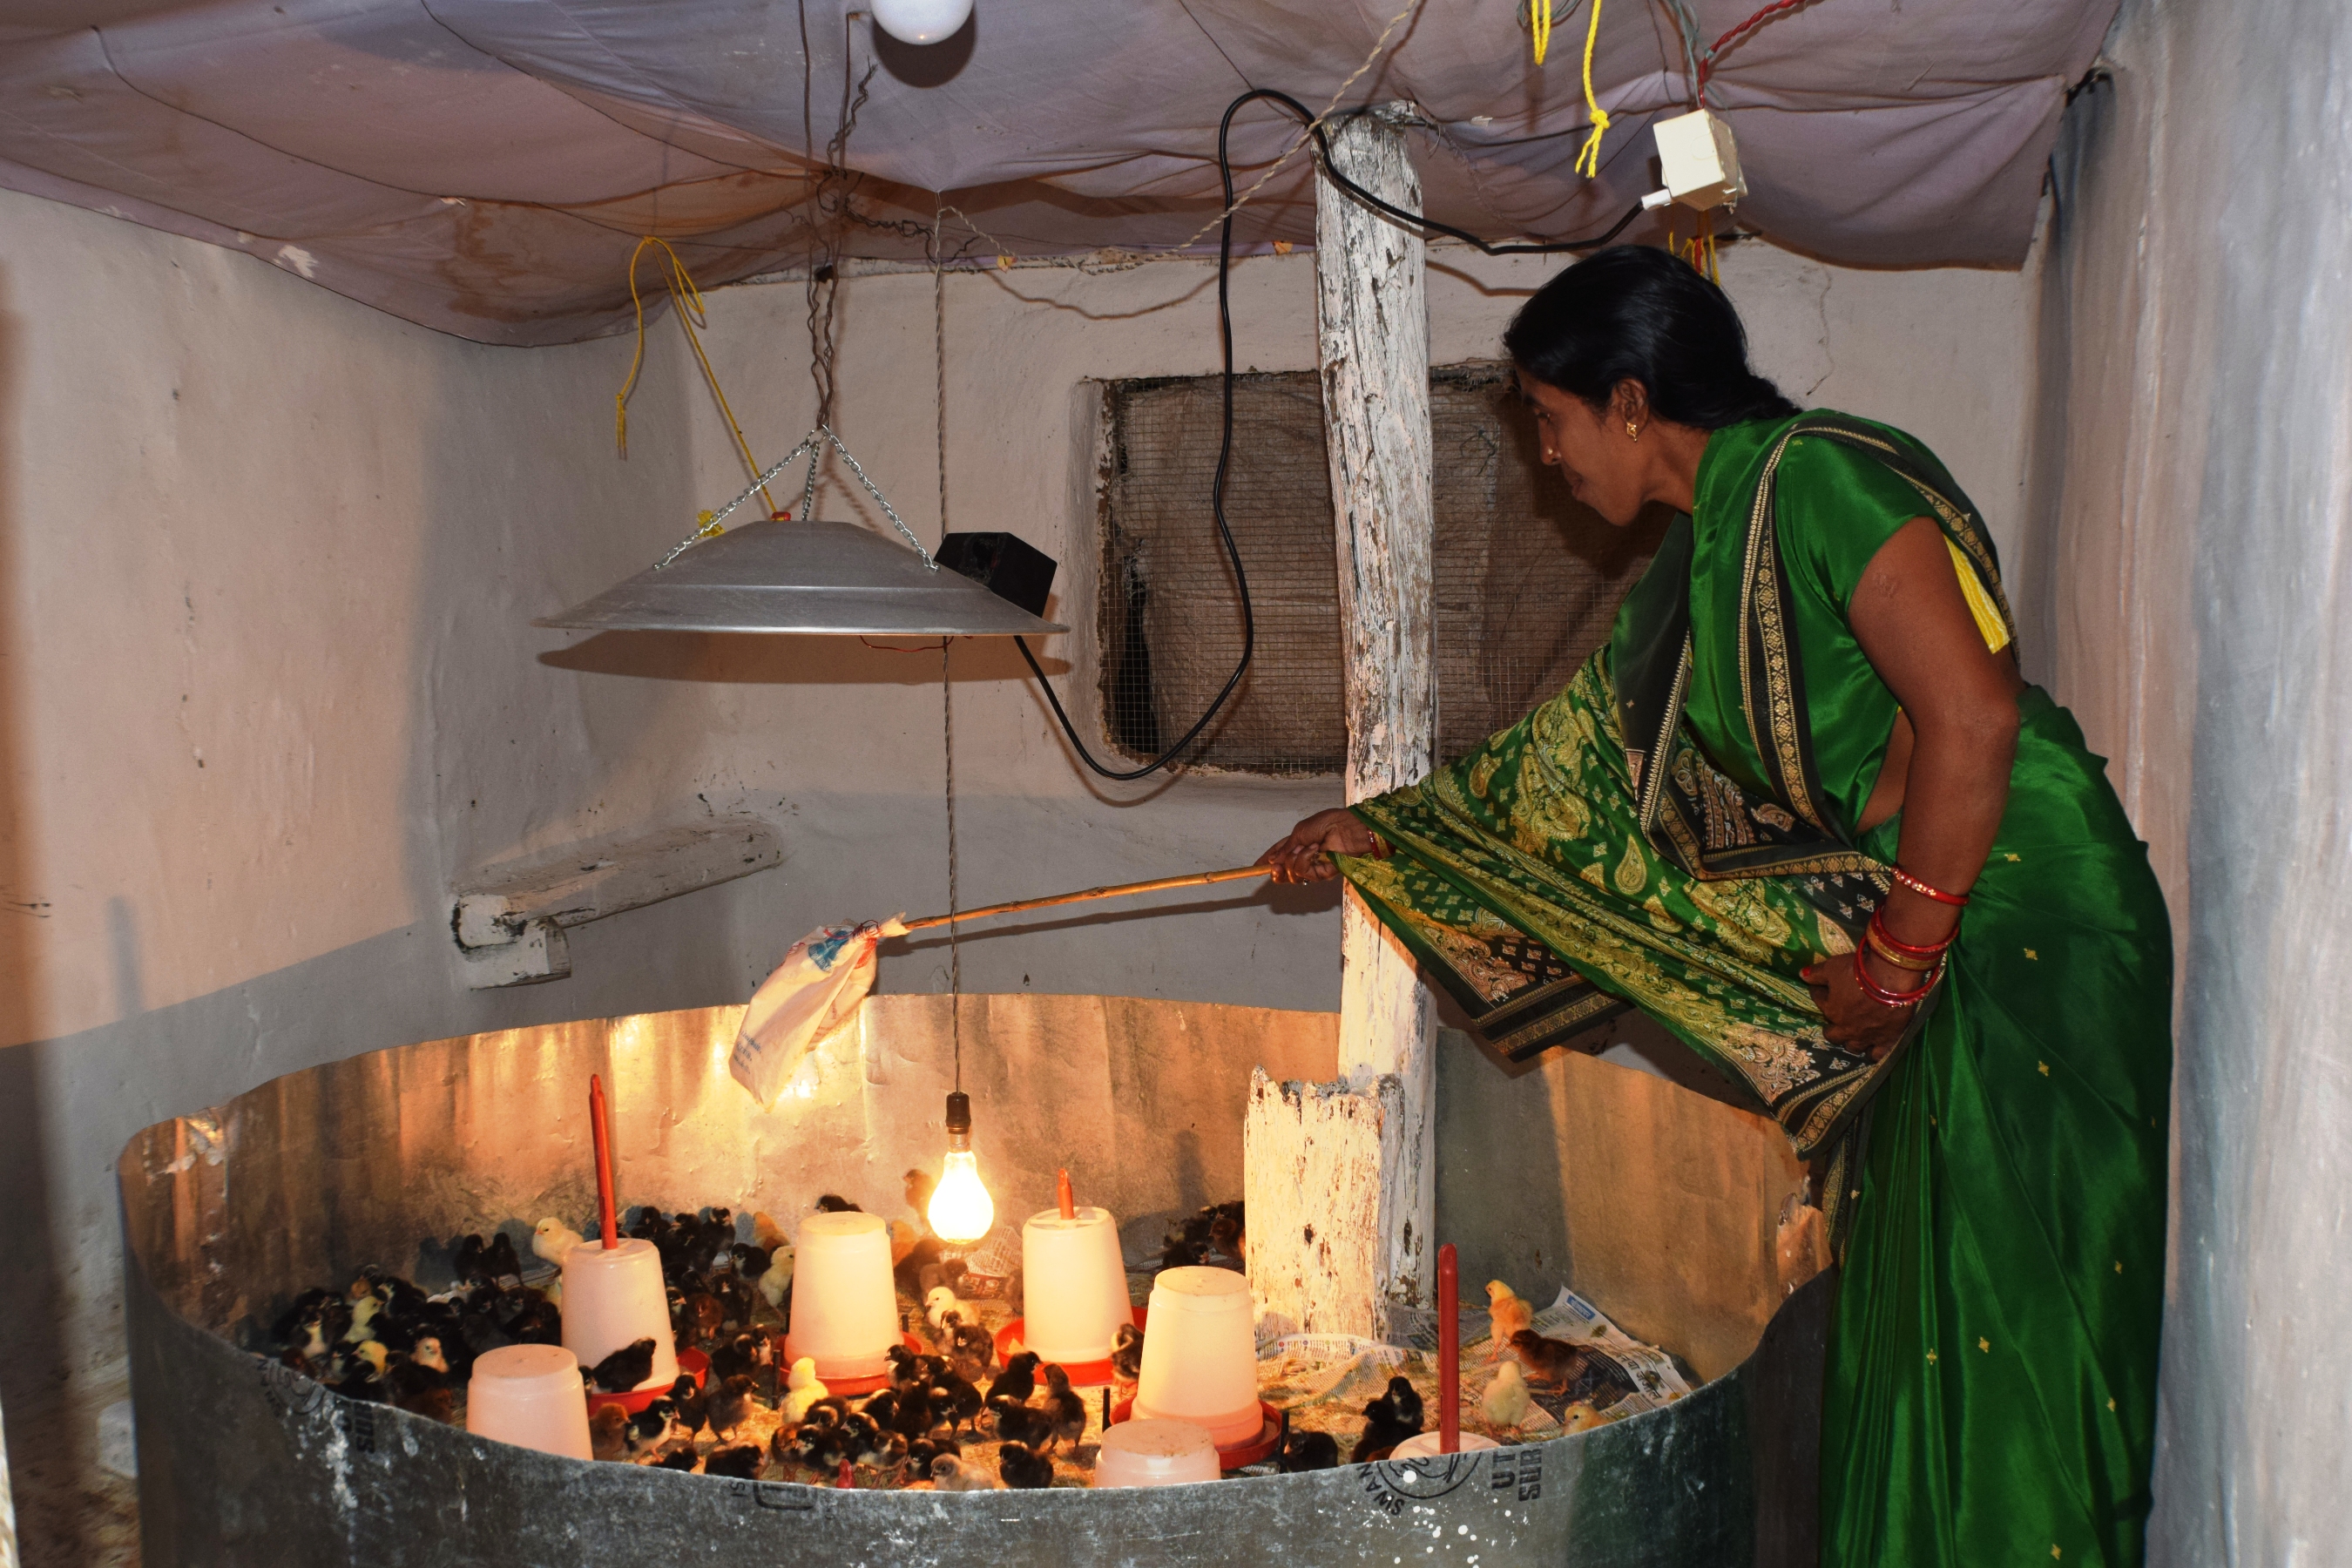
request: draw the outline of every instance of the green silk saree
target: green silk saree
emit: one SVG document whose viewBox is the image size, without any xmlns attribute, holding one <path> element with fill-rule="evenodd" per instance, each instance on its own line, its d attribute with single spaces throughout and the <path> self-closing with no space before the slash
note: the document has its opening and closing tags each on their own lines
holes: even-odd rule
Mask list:
<svg viewBox="0 0 2352 1568">
<path fill-rule="evenodd" d="M 2008 806 L 1939 987 L 1903 1045 L 1876 1066 L 1826 1041 L 1801 971 L 1852 949 L 1886 887 L 1902 819 L 1857 832 L 1897 710 L 1850 632 L 1845 608 L 1872 555 L 1911 518 L 1933 516 L 2005 623 L 1997 560 L 1978 516 L 1931 455 L 1900 432 L 1843 416 L 1816 414 L 1716 431 L 1702 458 L 1693 516 L 1676 522 L 1603 647 L 1559 695 L 1456 763 L 1353 809 L 1394 847 L 1390 859 L 1341 858 L 1341 872 L 1498 1048 L 1528 1055 L 1631 1005 L 1651 1015 L 1779 1121 L 1799 1152 L 1825 1165 L 1823 1200 L 1844 1252 L 1824 1398 L 1822 1561 L 1839 1567 L 2140 1563 L 2148 1494 L 2164 1250 L 2171 953 L 2165 909 L 2142 847 L 2071 717 L 2037 688 L 2025 690 Z"/>
</svg>

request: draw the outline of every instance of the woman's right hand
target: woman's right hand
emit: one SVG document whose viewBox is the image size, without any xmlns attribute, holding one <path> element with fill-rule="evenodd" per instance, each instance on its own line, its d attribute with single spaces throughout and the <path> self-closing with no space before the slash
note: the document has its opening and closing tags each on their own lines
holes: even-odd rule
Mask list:
<svg viewBox="0 0 2352 1568">
<path fill-rule="evenodd" d="M 1255 863 L 1272 867 L 1274 881 L 1303 883 L 1330 879 L 1338 871 L 1328 856 L 1332 853 L 1386 858 L 1387 848 L 1360 819 L 1345 808 L 1335 808 L 1316 814 L 1299 822 L 1288 836 L 1269 848 Z"/>
</svg>

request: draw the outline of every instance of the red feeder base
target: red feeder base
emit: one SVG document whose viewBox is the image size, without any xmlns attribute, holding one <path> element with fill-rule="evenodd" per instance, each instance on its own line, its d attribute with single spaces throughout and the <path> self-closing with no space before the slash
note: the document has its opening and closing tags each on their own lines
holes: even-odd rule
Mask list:
<svg viewBox="0 0 2352 1568">
<path fill-rule="evenodd" d="M 1125 1380 L 1118 1377 L 1111 1361 L 1107 1358 L 1099 1361 L 1082 1363 L 1060 1363 L 1074 1386 L 1086 1387 L 1109 1386 Z M 995 1342 L 998 1363 L 1003 1365 L 1014 1352 L 1012 1347 L 1022 1344 L 1026 1319 L 1014 1318 L 996 1332 Z M 1147 1308 L 1139 1306 L 1132 1309 L 1135 1326 L 1139 1331 L 1144 1329 L 1148 1314 Z"/>
<path fill-rule="evenodd" d="M 1280 1444 L 1281 1413 L 1270 1404 L 1260 1401 L 1263 1421 L 1258 1438 L 1230 1447 L 1221 1447 L 1217 1449 L 1221 1469 L 1230 1471 L 1264 1461 L 1275 1456 Z M 1130 1398 L 1115 1404 L 1111 1411 L 1111 1425 L 1118 1425 L 1131 1419 L 1134 1401 Z"/>
<path fill-rule="evenodd" d="M 587 1395 L 590 1413 L 608 1405 L 615 1405 L 633 1416 L 642 1413 L 655 1398 L 667 1394 L 669 1387 L 662 1386 L 616 1394 L 592 1391 Z M 689 1348 L 677 1352 L 676 1357 L 680 1372 L 694 1376 L 698 1389 L 707 1386 L 709 1366 L 709 1357 L 698 1349 Z"/>
<path fill-rule="evenodd" d="M 862 1377 L 823 1380 L 830 1396 L 856 1396 L 877 1392 L 891 1385 L 891 1374 L 887 1370 L 881 1373 Z M 910 1333 L 902 1332 L 902 1343 L 907 1350 L 918 1354 L 929 1353 L 926 1346 Z"/>
</svg>

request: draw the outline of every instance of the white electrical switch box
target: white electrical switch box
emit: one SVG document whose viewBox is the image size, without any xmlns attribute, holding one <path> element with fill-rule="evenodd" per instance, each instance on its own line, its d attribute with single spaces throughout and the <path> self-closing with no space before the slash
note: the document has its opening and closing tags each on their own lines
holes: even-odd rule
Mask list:
<svg viewBox="0 0 2352 1568">
<path fill-rule="evenodd" d="M 1734 204 L 1748 193 L 1731 130 L 1723 119 L 1704 109 L 1656 122 L 1653 126 L 1665 188 L 1645 199 L 1645 206 L 1664 205 L 1669 200 L 1700 210 Z"/>
</svg>

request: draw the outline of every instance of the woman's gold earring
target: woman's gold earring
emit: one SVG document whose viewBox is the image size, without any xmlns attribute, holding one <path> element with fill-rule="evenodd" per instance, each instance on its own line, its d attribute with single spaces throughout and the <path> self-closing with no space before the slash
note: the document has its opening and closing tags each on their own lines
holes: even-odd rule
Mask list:
<svg viewBox="0 0 2352 1568">
<path fill-rule="evenodd" d="M 1639 425 L 1635 421 L 1628 420 L 1625 426 L 1630 438 L 1637 440 L 1641 432 Z"/>
</svg>

